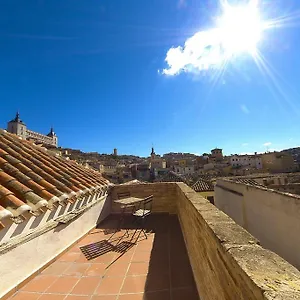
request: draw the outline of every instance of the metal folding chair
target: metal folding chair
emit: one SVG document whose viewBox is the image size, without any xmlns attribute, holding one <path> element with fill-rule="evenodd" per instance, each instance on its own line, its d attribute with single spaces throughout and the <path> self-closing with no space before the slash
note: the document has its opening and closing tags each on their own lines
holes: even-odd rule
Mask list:
<svg viewBox="0 0 300 300">
<path fill-rule="evenodd" d="M 153 195 L 151 195 L 147 197 L 142 201 L 141 201 L 138 207 L 133 211 L 132 215 L 134 218 L 133 223 L 136 223 L 140 225 L 140 228 L 141 230 L 144 234 L 147 240 L 146 230 L 145 232 L 145 226 L 147 218 L 151 215 L 152 209 Z"/>
</svg>

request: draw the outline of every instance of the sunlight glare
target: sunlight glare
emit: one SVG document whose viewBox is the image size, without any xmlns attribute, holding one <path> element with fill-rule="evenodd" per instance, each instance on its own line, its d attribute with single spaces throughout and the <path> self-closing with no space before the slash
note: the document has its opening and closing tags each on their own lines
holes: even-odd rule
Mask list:
<svg viewBox="0 0 300 300">
<path fill-rule="evenodd" d="M 250 1 L 247 5 L 239 6 L 230 6 L 227 2 L 223 6 L 223 15 L 219 18 L 218 22 L 220 38 L 222 46 L 226 54 L 230 55 L 238 54 L 242 52 L 246 52 L 252 54 L 256 52 L 257 44 L 261 40 L 263 29 L 264 31 L 264 25 L 260 18 L 259 11 L 257 5 L 257 1 Z"/>
</svg>

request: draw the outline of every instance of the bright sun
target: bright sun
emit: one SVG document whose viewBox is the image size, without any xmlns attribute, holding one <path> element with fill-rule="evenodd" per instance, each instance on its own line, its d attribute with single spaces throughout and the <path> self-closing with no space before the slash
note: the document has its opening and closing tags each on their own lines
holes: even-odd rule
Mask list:
<svg viewBox="0 0 300 300">
<path fill-rule="evenodd" d="M 257 45 L 260 40 L 264 29 L 264 25 L 260 18 L 260 17 L 257 5 L 257 1 L 251 0 L 247 5 L 239 6 L 230 6 L 227 2 L 223 6 L 223 14 L 218 21 L 218 28 L 219 30 L 221 43 L 224 50 L 228 55 L 232 55 L 237 54 L 243 52 L 251 53 L 252 54 L 256 52 Z"/>
</svg>

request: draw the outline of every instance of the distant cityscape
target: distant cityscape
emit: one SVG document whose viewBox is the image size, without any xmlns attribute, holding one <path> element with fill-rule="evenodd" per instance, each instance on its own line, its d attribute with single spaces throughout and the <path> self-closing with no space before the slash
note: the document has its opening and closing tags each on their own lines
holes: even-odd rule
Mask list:
<svg viewBox="0 0 300 300">
<path fill-rule="evenodd" d="M 142 182 L 153 182 L 182 181 L 202 192 L 213 190 L 213 183 L 216 178 L 221 177 L 233 176 L 258 175 L 263 176 L 269 174 L 273 174 L 295 172 L 299 171 L 300 157 L 300 148 L 294 148 L 276 152 L 255 153 L 251 155 L 246 154 L 242 155 L 235 154 L 225 156 L 222 149 L 217 148 L 211 149 L 209 153 L 204 153 L 201 155 L 197 155 L 189 153 L 168 153 L 161 155 L 157 154 L 153 146 L 148 157 L 142 157 L 131 155 L 118 155 L 118 149 L 113 149 L 112 154 L 100 154 L 96 152 L 85 153 L 80 150 L 67 148 L 58 147 L 58 138 L 52 127 L 47 135 L 45 135 L 29 130 L 17 112 L 16 117 L 7 123 L 7 131 L 17 135 L 23 139 L 29 140 L 46 148 L 54 155 L 76 161 L 80 164 L 98 171 L 106 178 L 112 182 L 120 184 L 136 180 Z"/>
</svg>

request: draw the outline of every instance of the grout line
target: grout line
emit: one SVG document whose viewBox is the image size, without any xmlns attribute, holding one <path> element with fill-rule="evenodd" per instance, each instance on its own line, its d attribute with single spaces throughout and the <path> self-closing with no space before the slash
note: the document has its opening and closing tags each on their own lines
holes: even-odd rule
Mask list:
<svg viewBox="0 0 300 300">
<path fill-rule="evenodd" d="M 171 259 L 170 250 L 171 252 L 170 238 L 171 234 L 170 233 L 170 217 L 168 217 L 168 252 L 169 268 L 169 286 L 170 300 L 174 299 L 172 297 L 172 290 L 171 273 Z"/>
<path fill-rule="evenodd" d="M 124 285 L 128 272 L 134 256 L 138 248 L 136 244 L 136 248 L 135 248 L 133 253 L 128 264 L 127 271 L 126 269 L 125 275 L 123 281 L 119 290 L 119 292 L 117 296 L 116 300 L 118 300 L 122 289 Z M 136 241 L 137 243 L 137 240 Z"/>
</svg>

